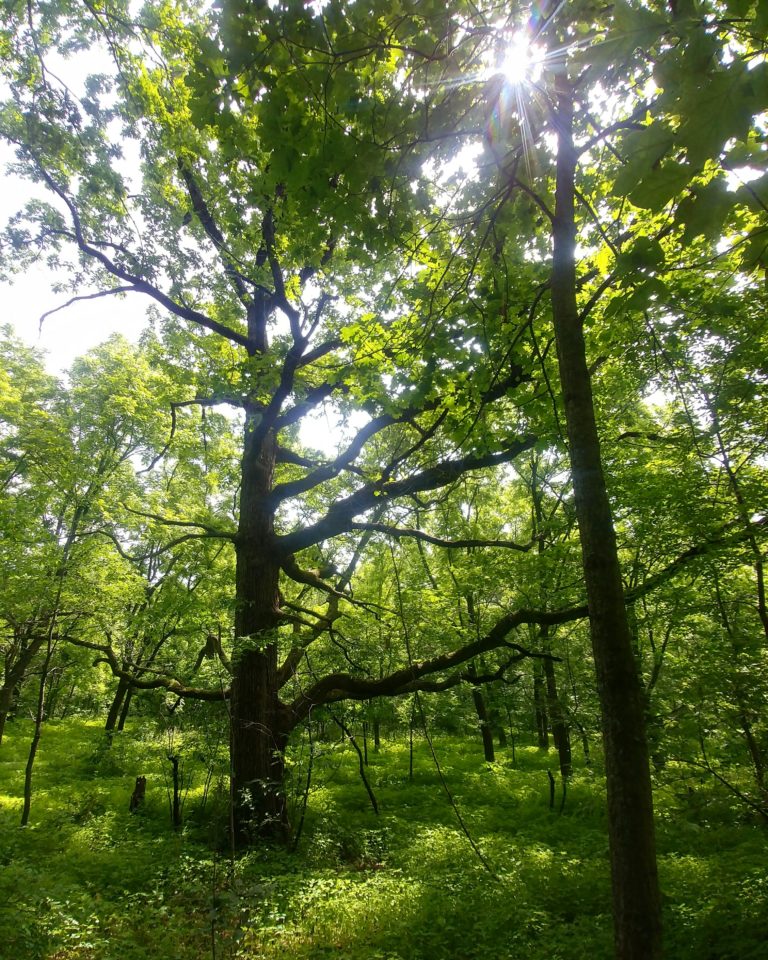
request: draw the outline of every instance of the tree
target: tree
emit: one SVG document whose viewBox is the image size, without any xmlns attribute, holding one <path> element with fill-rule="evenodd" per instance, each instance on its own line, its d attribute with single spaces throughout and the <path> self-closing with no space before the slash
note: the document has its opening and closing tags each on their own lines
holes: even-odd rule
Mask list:
<svg viewBox="0 0 768 960">
<path fill-rule="evenodd" d="M 82 263 L 74 284 L 90 275 L 100 296 L 138 292 L 149 295 L 174 318 L 169 329 L 195 369 L 194 392 L 177 403 L 230 404 L 244 412 L 238 520 L 165 517 L 192 535 L 230 542 L 236 556 L 233 671 L 231 691 L 233 790 L 239 837 L 252 819 L 279 830 L 283 827 L 282 757 L 288 733 L 317 701 L 412 689 L 423 675 L 470 659 L 471 649 L 371 683 L 370 690 L 340 673 L 320 680 L 287 706 L 277 695 L 304 655 L 299 645 L 278 665 L 280 625 L 299 622 L 312 638 L 330 622 L 325 615 L 306 620 L 281 602 L 280 576 L 317 587 L 338 604 L 340 592 L 300 565 L 294 557 L 351 528 L 354 518 L 376 506 L 445 486 L 466 472 L 509 461 L 532 444 L 508 404 L 505 428 L 467 440 L 458 456 L 453 452 L 456 436 L 523 380 L 519 367 L 495 379 L 492 388 L 468 390 L 452 376 L 467 366 L 460 338 L 439 374 L 421 339 L 421 320 L 393 284 L 395 268 L 371 263 L 390 254 L 413 259 L 423 246 L 414 221 L 430 203 L 426 179 L 415 196 L 411 186 L 415 170 L 442 147 L 412 136 L 416 80 L 403 85 L 400 72 L 431 63 L 445 39 L 423 34 L 423 22 L 384 22 L 371 45 L 357 49 L 358 11 L 334 6 L 324 19 L 276 8 L 247 12 L 231 7 L 188 20 L 175 10 L 149 10 L 136 26 L 117 5 L 100 12 L 46 11 L 11 23 L 18 56 L 7 73 L 16 102 L 5 109 L 3 127 L 28 172 L 56 198 L 57 207 L 36 203 L 11 230 L 12 243 L 74 248 Z M 333 396 L 344 409 L 354 403 L 365 410 L 367 422 L 334 458 L 307 456 L 296 447 L 296 424 Z M 107 43 L 118 71 L 113 91 L 105 78 L 88 80 L 80 102 L 46 70 L 44 52 L 50 44 L 88 44 Z M 109 126 L 117 118 L 144 150 L 144 185 L 136 194 L 119 168 Z M 276 517 L 290 526 L 290 503 L 322 487 L 319 513 L 287 533 L 276 533 Z M 389 287 L 377 312 L 361 312 L 362 292 L 384 282 Z M 176 693 L 204 695 L 172 680 L 133 680 L 135 686 L 165 685 Z M 141 44 L 166 65 L 154 70 L 130 45 Z M 373 465 L 366 452 L 380 436 L 386 455 Z M 130 208 L 152 228 L 138 240 Z M 118 676 L 126 674 L 112 648 L 104 651 Z M 343 472 L 355 479 L 333 503 Z M 426 44 L 424 52 L 406 47 L 414 33 Z M 368 89 L 377 91 L 368 105 L 360 97 Z M 294 149 L 299 129 L 304 157 Z M 352 57 L 356 71 L 341 68 Z"/>
</svg>

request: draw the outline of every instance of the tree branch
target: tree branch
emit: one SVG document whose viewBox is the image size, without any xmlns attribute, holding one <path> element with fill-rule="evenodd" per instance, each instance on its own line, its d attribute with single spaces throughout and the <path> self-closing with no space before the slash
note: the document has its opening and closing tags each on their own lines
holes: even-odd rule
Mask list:
<svg viewBox="0 0 768 960">
<path fill-rule="evenodd" d="M 283 554 L 291 554 L 351 529 L 354 517 L 386 501 L 413 494 L 446 486 L 466 473 L 512 461 L 520 454 L 534 445 L 537 438 L 529 434 L 512 444 L 506 450 L 484 455 L 470 455 L 451 461 L 444 461 L 408 477 L 394 481 L 379 481 L 368 484 L 349 496 L 336 502 L 320 520 L 292 533 L 277 537 L 277 545 Z"/>
<path fill-rule="evenodd" d="M 380 696 L 394 696 L 429 688 L 422 686 L 424 678 L 460 665 L 483 653 L 504 646 L 514 649 L 518 652 L 508 660 L 509 664 L 530 657 L 546 656 L 507 641 L 506 637 L 516 627 L 528 623 L 554 625 L 587 617 L 587 609 L 584 605 L 558 611 L 518 610 L 501 618 L 486 636 L 441 655 L 424 661 L 417 661 L 380 679 L 358 678 L 345 673 L 331 673 L 300 693 L 288 709 L 294 725 L 302 721 L 315 706 L 346 699 L 363 700 Z"/>
<path fill-rule="evenodd" d="M 170 526 L 193 527 L 204 530 L 211 537 L 234 541 L 236 536 L 236 531 L 223 531 L 209 525 L 200 522 L 177 520 L 179 519 L 168 518 L 158 514 L 137 510 L 122 503 L 123 508 L 128 512 L 134 515 L 147 519 L 153 520 Z"/>
<path fill-rule="evenodd" d="M 219 253 L 225 272 L 231 281 L 238 297 L 242 304 L 247 307 L 251 298 L 245 283 L 246 279 L 235 264 L 234 258 L 228 248 L 224 238 L 215 221 L 204 199 L 190 167 L 180 158 L 178 162 L 178 170 L 187 188 L 193 209 L 205 232 Z"/>
<path fill-rule="evenodd" d="M 477 547 L 488 548 L 501 548 L 514 550 L 522 552 L 528 552 L 534 544 L 530 543 L 523 545 L 507 540 L 465 539 L 448 540 L 431 535 L 414 528 L 401 528 L 382 523 L 370 522 L 351 522 L 350 529 L 375 532 L 379 532 L 396 539 L 407 538 L 414 538 L 438 546 L 453 549 Z"/>
<path fill-rule="evenodd" d="M 64 303 L 54 308 L 43 313 L 40 317 L 38 323 L 40 331 L 45 320 L 52 315 L 65 309 L 76 303 L 129 292 L 136 292 L 134 286 L 119 286 L 110 289 L 89 294 L 78 295 L 74 296 Z"/>
<path fill-rule="evenodd" d="M 79 214 L 73 201 L 48 172 L 39 160 L 33 155 L 38 171 L 46 184 L 65 204 L 71 216 L 75 233 L 74 239 L 79 249 L 85 254 L 102 265 L 110 274 L 131 285 L 132 290 L 145 293 L 172 313 L 179 317 L 218 334 L 230 341 L 246 348 L 253 346 L 247 336 L 222 324 L 191 308 L 181 305 L 143 278 L 130 272 L 115 262 L 85 238 Z"/>
<path fill-rule="evenodd" d="M 129 671 L 123 668 L 111 646 L 70 637 L 67 641 L 75 645 L 96 651 L 102 654 L 95 662 L 103 662 L 109 666 L 114 676 L 127 682 L 132 686 L 139 689 L 165 689 L 179 697 L 209 701 L 221 701 L 229 698 L 229 689 L 214 690 L 203 688 L 189 687 L 174 678 L 163 676 L 157 676 L 153 679 L 144 680 L 139 678 Z"/>
</svg>

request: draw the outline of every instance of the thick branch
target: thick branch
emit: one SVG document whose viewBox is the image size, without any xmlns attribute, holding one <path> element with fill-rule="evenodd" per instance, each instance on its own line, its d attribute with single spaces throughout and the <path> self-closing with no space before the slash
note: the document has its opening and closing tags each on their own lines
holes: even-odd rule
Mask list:
<svg viewBox="0 0 768 960">
<path fill-rule="evenodd" d="M 277 545 L 283 554 L 293 553 L 351 529 L 354 517 L 386 501 L 446 486 L 469 472 L 494 466 L 512 461 L 521 453 L 531 448 L 536 443 L 536 437 L 529 435 L 519 440 L 503 451 L 482 455 L 470 455 L 451 461 L 443 461 L 432 467 L 400 480 L 370 483 L 344 499 L 337 501 L 320 520 L 290 534 L 277 538 Z"/>
<path fill-rule="evenodd" d="M 299 401 L 291 408 L 286 411 L 275 421 L 274 428 L 278 432 L 288 426 L 301 420 L 326 399 L 337 389 L 343 392 L 345 388 L 343 384 L 335 384 L 325 383 L 307 392 L 303 400 Z"/>
<path fill-rule="evenodd" d="M 246 307 L 250 301 L 250 296 L 245 283 L 245 279 L 239 270 L 234 264 L 233 258 L 219 229 L 203 197 L 199 187 L 190 168 L 180 159 L 178 165 L 179 172 L 187 188 L 193 209 L 205 232 L 219 253 L 225 272 L 231 281 L 239 299 Z"/>
<path fill-rule="evenodd" d="M 270 501 L 275 505 L 313 489 L 322 483 L 335 477 L 358 457 L 364 446 L 373 436 L 401 419 L 389 414 L 384 414 L 370 421 L 361 428 L 347 448 L 333 460 L 326 463 L 299 479 L 275 485 L 270 495 Z"/>
<path fill-rule="evenodd" d="M 417 661 L 380 679 L 357 678 L 345 673 L 329 674 L 301 693 L 290 707 L 291 721 L 293 725 L 302 721 L 315 706 L 346 699 L 361 700 L 382 696 L 397 696 L 417 690 L 427 690 L 430 686 L 422 686 L 425 677 L 457 667 L 479 655 L 502 646 L 518 651 L 508 662 L 541 655 L 516 644 L 510 643 L 505 639 L 515 627 L 528 623 L 554 625 L 584 618 L 589 614 L 584 605 L 558 611 L 518 610 L 501 618 L 486 636 L 439 656 L 423 661 Z"/>
</svg>

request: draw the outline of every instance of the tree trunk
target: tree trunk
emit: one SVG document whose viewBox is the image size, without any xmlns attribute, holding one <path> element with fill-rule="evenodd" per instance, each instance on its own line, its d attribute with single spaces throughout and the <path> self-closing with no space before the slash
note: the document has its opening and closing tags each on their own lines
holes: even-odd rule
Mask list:
<svg viewBox="0 0 768 960">
<path fill-rule="evenodd" d="M 115 730 L 129 686 L 128 680 L 120 676 L 105 723 L 105 731 L 109 737 Z"/>
<path fill-rule="evenodd" d="M 500 748 L 506 748 L 508 745 L 508 740 L 506 732 L 500 719 L 496 717 L 495 729 L 498 737 L 498 744 Z"/>
<path fill-rule="evenodd" d="M 53 649 L 53 645 L 49 635 L 47 651 L 41 672 L 33 736 L 30 746 L 25 772 L 23 807 L 21 819 L 21 826 L 26 826 L 29 820 L 32 794 L 32 777 L 35 760 L 42 733 L 42 727 L 45 716 L 46 696 L 46 688 Z"/>
<path fill-rule="evenodd" d="M 661 956 L 661 914 L 655 850 L 652 797 L 641 688 L 628 627 L 615 534 L 604 477 L 581 319 L 576 297 L 574 197 L 577 156 L 573 141 L 573 96 L 564 71 L 556 77 L 557 168 L 551 289 L 553 318 L 579 530 L 602 723 L 606 772 L 616 955 L 621 960 L 655 960 Z"/>
<path fill-rule="evenodd" d="M 534 715 L 538 747 L 542 749 L 548 749 L 549 744 L 547 711 L 546 707 L 545 686 L 540 660 L 533 660 L 533 685 Z"/>
<path fill-rule="evenodd" d="M 271 489 L 276 447 L 274 436 L 270 433 L 259 441 L 258 416 L 249 413 L 246 424 L 243 451 L 239 526 L 236 542 L 236 574 L 235 647 L 230 709 L 231 725 L 231 781 L 234 839 L 235 845 L 244 845 L 255 835 L 285 836 L 287 829 L 287 813 L 283 785 L 284 757 L 287 733 L 283 728 L 278 692 L 276 627 L 279 604 L 278 590 L 280 563 L 273 549 L 274 514 L 264 503 Z"/>
<path fill-rule="evenodd" d="M 472 697 L 479 724 L 482 739 L 485 761 L 491 763 L 495 762 L 495 755 L 492 729 L 490 723 L 485 699 L 482 691 L 479 686 L 473 686 L 472 691 Z M 469 665 L 468 672 L 470 676 L 476 676 L 476 669 L 473 663 Z"/>
<path fill-rule="evenodd" d="M 545 659 L 543 663 L 546 682 L 548 713 L 551 721 L 553 739 L 558 753 L 561 776 L 565 778 L 569 777 L 572 771 L 572 759 L 570 733 L 558 692 L 554 664 L 551 659 Z M 542 636 L 544 652 L 550 653 L 549 641 Z"/>
<path fill-rule="evenodd" d="M 122 732 L 124 729 L 130 709 L 135 690 L 135 686 L 129 685 L 124 697 L 122 707 L 117 725 L 117 732 Z"/>
<path fill-rule="evenodd" d="M 5 724 L 13 706 L 14 690 L 13 686 L 3 686 L 0 690 L 0 745 L 2 743 L 4 732 Z"/>
<path fill-rule="evenodd" d="M 23 637 L 13 639 L 19 644 L 16 658 L 11 667 L 6 666 L 3 685 L 0 689 L 0 745 L 3 737 L 5 723 L 8 716 L 12 711 L 25 677 L 34 658 L 46 640 L 46 636 L 40 636 L 29 640 Z"/>
</svg>

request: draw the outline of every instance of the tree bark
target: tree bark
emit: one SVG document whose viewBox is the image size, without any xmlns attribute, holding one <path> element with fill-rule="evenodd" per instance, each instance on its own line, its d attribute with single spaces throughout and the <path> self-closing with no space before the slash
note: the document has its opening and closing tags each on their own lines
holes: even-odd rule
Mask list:
<svg viewBox="0 0 768 960">
<path fill-rule="evenodd" d="M 641 688 L 628 627 L 616 540 L 603 469 L 581 318 L 577 309 L 575 255 L 575 179 L 577 156 L 573 140 L 573 97 L 565 72 L 557 74 L 555 119 L 558 137 L 555 210 L 553 228 L 552 309 L 581 547 L 604 740 L 616 955 L 619 960 L 655 960 L 661 956 L 661 913 L 655 850 L 652 796 Z"/>
<path fill-rule="evenodd" d="M 135 690 L 134 686 L 129 684 L 124 697 L 122 707 L 117 725 L 117 732 L 122 732 L 124 729 L 130 709 Z"/>
<path fill-rule="evenodd" d="M 0 689 L 0 744 L 1 746 L 4 734 L 5 724 L 13 706 L 13 687 L 4 687 Z"/>
<path fill-rule="evenodd" d="M 27 763 L 25 769 L 25 774 L 22 815 L 20 823 L 22 827 L 28 825 L 31 808 L 32 790 L 32 777 L 36 756 L 42 733 L 42 728 L 45 717 L 46 699 L 46 687 L 53 650 L 53 645 L 49 635 L 46 655 L 42 666 L 35 717 L 34 731 L 28 755 Z"/>
<path fill-rule="evenodd" d="M 537 744 L 540 749 L 548 749 L 549 743 L 547 710 L 546 706 L 545 687 L 542 668 L 540 660 L 534 660 L 533 665 L 533 686 L 534 716 L 537 738 Z"/>
<path fill-rule="evenodd" d="M 129 686 L 128 680 L 120 676 L 108 713 L 105 723 L 105 731 L 109 737 L 115 730 Z"/>
<path fill-rule="evenodd" d="M 0 745 L 2 742 L 2 738 L 7 717 L 12 711 L 21 686 L 26 676 L 33 659 L 46 641 L 46 635 L 41 635 L 33 638 L 21 637 L 14 637 L 14 641 L 18 644 L 16 652 L 16 658 L 10 666 L 6 663 L 4 681 L 0 691 Z"/>
<path fill-rule="evenodd" d="M 485 700 L 482 690 L 479 686 L 473 686 L 472 691 L 472 696 L 473 702 L 478 719 L 482 739 L 485 761 L 491 763 L 495 762 L 495 754 L 492 730 Z M 473 663 L 468 667 L 468 674 L 472 677 L 476 676 L 477 672 Z"/>
<path fill-rule="evenodd" d="M 548 658 L 543 660 L 546 685 L 548 711 L 551 723 L 553 740 L 558 753 L 561 776 L 565 778 L 570 777 L 572 770 L 572 755 L 569 729 L 565 719 L 565 713 L 558 692 L 554 664 L 552 660 Z M 542 630 L 542 650 L 547 653 L 551 653 L 546 626 Z"/>
<path fill-rule="evenodd" d="M 236 541 L 236 569 L 235 650 L 231 696 L 231 781 L 234 840 L 241 847 L 256 835 L 284 836 L 287 829 L 286 805 L 283 787 L 283 754 L 287 739 L 279 700 L 276 627 L 278 622 L 280 560 L 274 549 L 274 511 L 265 504 L 272 485 L 277 445 L 272 431 L 259 440 L 258 415 L 251 412 L 247 418 L 242 459 L 242 475 L 239 526 Z"/>
</svg>

